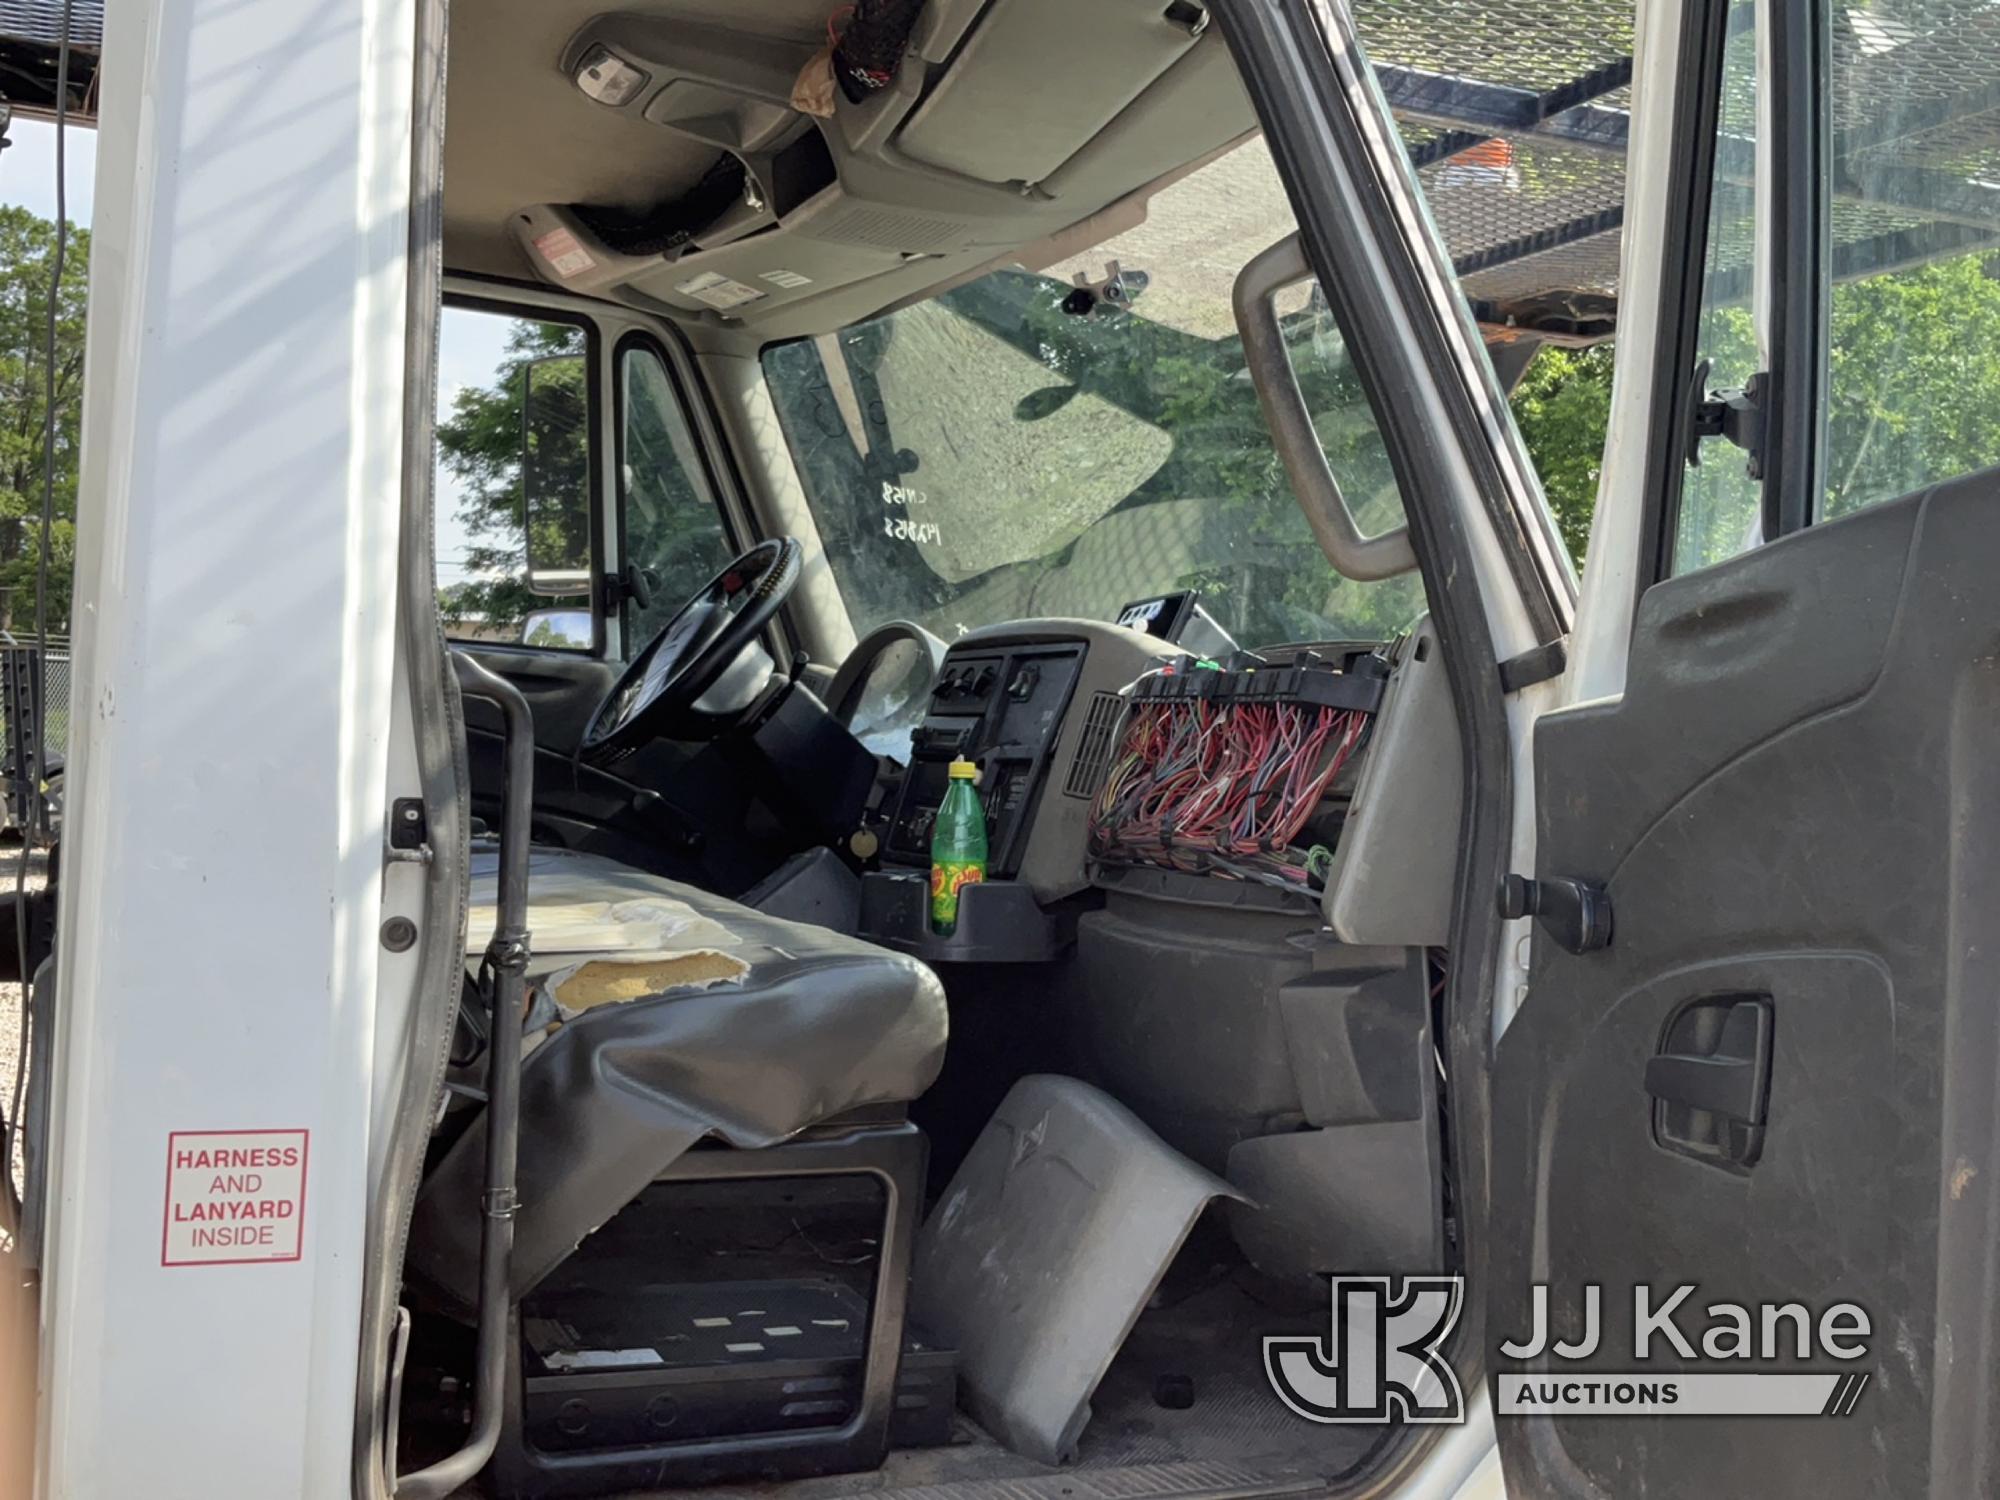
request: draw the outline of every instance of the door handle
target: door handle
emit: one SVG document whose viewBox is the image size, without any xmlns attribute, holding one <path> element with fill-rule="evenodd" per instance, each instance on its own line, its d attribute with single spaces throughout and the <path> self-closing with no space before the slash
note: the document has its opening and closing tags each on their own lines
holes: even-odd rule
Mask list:
<svg viewBox="0 0 2000 1500">
<path fill-rule="evenodd" d="M 1770 998 L 1733 996 L 1700 1002 L 1682 1009 L 1670 1024 L 1660 1051 L 1646 1062 L 1645 1088 L 1653 1100 L 1655 1140 L 1669 1149 L 1746 1168 L 1760 1152 L 1768 1111 L 1772 1053 L 1773 1013 Z"/>
<path fill-rule="evenodd" d="M 1750 1059 L 1662 1053 L 1648 1061 L 1645 1080 L 1648 1093 L 1657 1100 L 1720 1114 L 1728 1118 L 1754 1124 L 1762 1121 L 1763 1101 L 1754 1063 Z"/>
</svg>

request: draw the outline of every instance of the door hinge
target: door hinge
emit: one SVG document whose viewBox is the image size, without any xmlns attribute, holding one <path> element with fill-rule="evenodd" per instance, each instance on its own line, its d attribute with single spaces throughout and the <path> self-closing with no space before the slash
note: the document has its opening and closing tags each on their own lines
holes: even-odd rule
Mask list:
<svg viewBox="0 0 2000 1500">
<path fill-rule="evenodd" d="M 1599 886 L 1570 877 L 1533 878 L 1510 874 L 1503 878 L 1499 904 L 1502 917 L 1511 920 L 1531 915 L 1558 945 L 1574 955 L 1608 948 L 1612 938 L 1612 908 L 1607 893 Z"/>
<path fill-rule="evenodd" d="M 1769 372 L 1756 372 L 1741 389 L 1707 391 L 1710 362 L 1705 360 L 1697 364 L 1692 383 L 1692 402 L 1685 461 L 1690 467 L 1701 466 L 1701 444 L 1708 439 L 1722 437 L 1747 455 L 1747 475 L 1754 480 L 1762 480 L 1766 407 L 1770 377 Z"/>
</svg>

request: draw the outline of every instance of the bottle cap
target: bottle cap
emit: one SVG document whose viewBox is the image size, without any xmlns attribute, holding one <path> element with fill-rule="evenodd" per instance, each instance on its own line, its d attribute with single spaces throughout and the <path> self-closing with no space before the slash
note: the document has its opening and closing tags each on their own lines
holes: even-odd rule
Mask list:
<svg viewBox="0 0 2000 1500">
<path fill-rule="evenodd" d="M 976 781 L 978 777 L 978 768 L 974 763 L 962 756 L 953 759 L 948 766 L 948 778 L 952 780 L 965 780 Z"/>
</svg>

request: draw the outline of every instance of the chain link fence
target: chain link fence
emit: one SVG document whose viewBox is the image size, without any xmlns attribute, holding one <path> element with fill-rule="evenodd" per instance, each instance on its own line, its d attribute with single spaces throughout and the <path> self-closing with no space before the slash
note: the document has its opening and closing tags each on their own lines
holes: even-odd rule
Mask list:
<svg viewBox="0 0 2000 1500">
<path fill-rule="evenodd" d="M 60 787 L 50 785 L 65 764 L 70 720 L 71 651 L 67 637 L 50 637 L 40 650 L 8 631 L 0 631 L 0 782 L 5 794 L 5 827 L 37 843 L 53 838 L 60 815 Z M 42 765 L 33 766 L 36 751 L 35 728 L 40 720 Z"/>
</svg>

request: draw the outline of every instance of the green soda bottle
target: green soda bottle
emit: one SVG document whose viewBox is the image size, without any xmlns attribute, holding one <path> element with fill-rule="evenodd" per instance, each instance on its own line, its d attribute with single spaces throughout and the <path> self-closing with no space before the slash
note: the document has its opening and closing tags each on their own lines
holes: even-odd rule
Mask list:
<svg viewBox="0 0 2000 1500">
<path fill-rule="evenodd" d="M 948 766 L 948 789 L 933 824 L 931 880 L 931 927 L 936 934 L 950 937 L 956 930 L 962 886 L 984 881 L 988 849 L 984 808 L 975 787 L 977 767 L 964 757 L 957 757 Z"/>
</svg>

